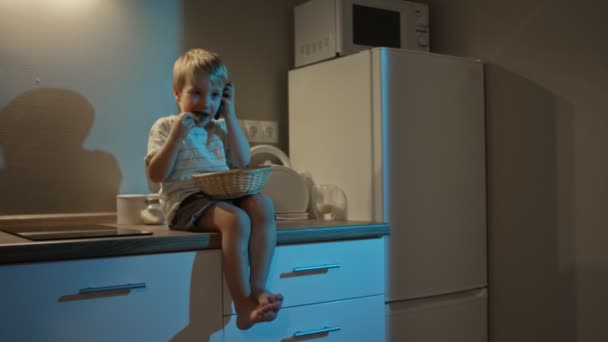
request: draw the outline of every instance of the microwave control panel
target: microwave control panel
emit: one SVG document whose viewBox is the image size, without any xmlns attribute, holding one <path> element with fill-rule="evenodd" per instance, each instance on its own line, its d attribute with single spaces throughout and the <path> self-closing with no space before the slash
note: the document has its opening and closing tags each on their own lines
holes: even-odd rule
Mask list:
<svg viewBox="0 0 608 342">
<path fill-rule="evenodd" d="M 294 45 L 295 67 L 302 66 L 376 47 L 385 47 L 400 48 L 429 51 L 429 32 L 428 5 L 400 0 L 311 0 L 295 7 L 294 14 Z"/>
</svg>

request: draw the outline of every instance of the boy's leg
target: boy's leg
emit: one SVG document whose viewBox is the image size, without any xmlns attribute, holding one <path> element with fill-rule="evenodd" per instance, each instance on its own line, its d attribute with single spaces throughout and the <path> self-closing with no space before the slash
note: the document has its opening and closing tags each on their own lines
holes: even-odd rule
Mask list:
<svg viewBox="0 0 608 342">
<path fill-rule="evenodd" d="M 209 207 L 197 223 L 197 227 L 204 230 L 211 230 L 220 232 L 222 236 L 221 240 L 224 275 L 237 311 L 237 326 L 241 329 L 246 329 L 255 323 L 266 320 L 264 314 L 273 308 L 268 305 L 260 305 L 251 298 L 251 291 L 248 276 L 248 247 L 251 225 L 248 215 L 241 209 L 228 203 L 218 202 Z"/>
<path fill-rule="evenodd" d="M 266 288 L 266 284 L 270 267 L 276 244 L 276 225 L 274 212 L 272 201 L 266 196 L 262 194 L 257 194 L 242 198 L 238 204 L 241 208 L 247 212 L 251 221 L 251 237 L 249 243 L 250 275 L 251 289 L 252 293 L 261 304 L 268 303 L 273 304 L 273 308 L 276 312 L 280 308 L 283 297 L 279 294 L 272 294 Z"/>
</svg>

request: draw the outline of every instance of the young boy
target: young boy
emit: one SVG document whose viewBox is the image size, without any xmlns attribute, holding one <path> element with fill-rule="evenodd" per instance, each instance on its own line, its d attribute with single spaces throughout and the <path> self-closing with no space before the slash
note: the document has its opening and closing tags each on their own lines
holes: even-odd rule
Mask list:
<svg viewBox="0 0 608 342">
<path fill-rule="evenodd" d="M 221 233 L 224 276 L 234 301 L 237 314 L 237 328 L 248 329 L 255 323 L 274 320 L 282 306 L 283 295 L 270 293 L 266 288 L 266 282 L 276 242 L 276 231 L 273 206 L 269 198 L 261 194 L 252 195 L 229 201 L 219 201 L 205 196 L 191 179 L 192 174 L 219 171 L 246 166 L 250 163 L 249 144 L 237 121 L 234 103 L 235 87 L 228 82 L 227 69 L 216 54 L 200 49 L 193 49 L 177 59 L 173 72 L 173 92 L 181 113 L 161 118 L 151 127 L 148 145 L 148 153 L 145 159 L 148 178 L 154 182 L 161 183 L 160 198 L 170 229 L 194 231 L 216 231 Z M 223 119 L 214 120 L 217 112 Z"/>
</svg>

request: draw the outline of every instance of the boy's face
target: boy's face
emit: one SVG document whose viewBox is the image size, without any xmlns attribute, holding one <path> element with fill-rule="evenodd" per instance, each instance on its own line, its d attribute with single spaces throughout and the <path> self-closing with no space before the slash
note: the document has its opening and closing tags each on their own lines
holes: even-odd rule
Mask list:
<svg viewBox="0 0 608 342">
<path fill-rule="evenodd" d="M 187 83 L 180 91 L 174 87 L 174 94 L 178 103 L 181 112 L 188 112 L 192 113 L 199 124 L 205 124 L 213 118 L 221 103 L 223 86 L 217 82 L 211 82 L 207 75 L 195 77 L 193 84 Z"/>
</svg>

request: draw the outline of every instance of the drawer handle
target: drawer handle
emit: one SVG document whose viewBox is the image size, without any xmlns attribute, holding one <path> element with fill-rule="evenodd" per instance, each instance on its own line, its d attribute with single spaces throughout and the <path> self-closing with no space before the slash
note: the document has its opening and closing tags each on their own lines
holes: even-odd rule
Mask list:
<svg viewBox="0 0 608 342">
<path fill-rule="evenodd" d="M 339 268 L 342 266 L 339 264 L 326 264 L 324 265 L 311 266 L 303 267 L 297 267 L 293 268 L 293 272 L 296 273 L 302 272 L 306 272 L 318 270 L 326 270 L 334 268 Z"/>
<path fill-rule="evenodd" d="M 93 287 L 80 289 L 79 293 L 82 294 L 86 294 L 104 292 L 122 290 L 128 290 L 140 288 L 146 288 L 146 283 L 135 283 L 133 284 L 128 284 L 109 286 L 97 287 Z"/>
<path fill-rule="evenodd" d="M 340 330 L 342 328 L 338 327 L 325 327 L 323 328 L 314 330 L 304 331 L 296 331 L 293 335 L 295 338 L 313 335 L 327 333 Z"/>
</svg>

